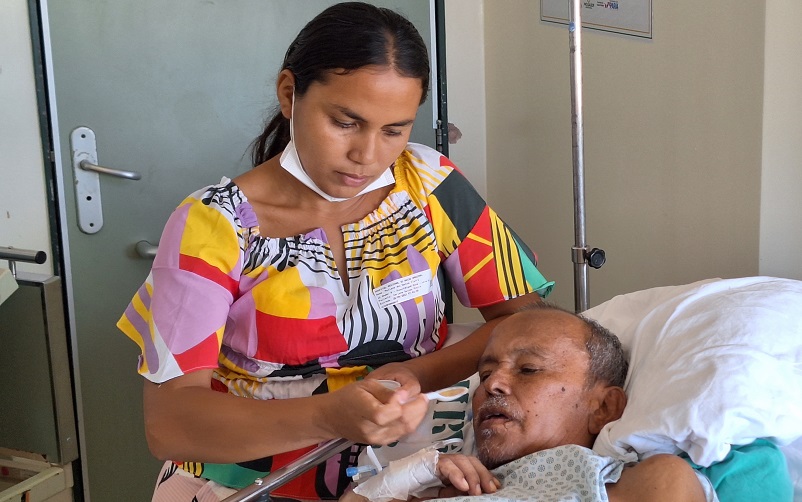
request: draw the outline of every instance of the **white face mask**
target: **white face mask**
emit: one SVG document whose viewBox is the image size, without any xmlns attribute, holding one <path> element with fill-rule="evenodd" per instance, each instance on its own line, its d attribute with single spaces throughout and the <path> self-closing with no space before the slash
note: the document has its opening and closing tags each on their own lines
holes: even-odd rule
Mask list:
<svg viewBox="0 0 802 502">
<path fill-rule="evenodd" d="M 352 199 L 366 193 L 396 183 L 392 171 L 389 167 L 374 181 L 357 194 L 352 197 L 342 198 L 335 197 L 328 194 L 318 187 L 302 166 L 297 150 L 294 144 L 294 131 L 292 115 L 294 115 L 294 94 L 293 92 L 290 125 L 290 140 L 288 144 L 285 148 L 280 158 L 280 165 L 290 174 L 303 184 L 325 199 L 331 202 L 340 202 Z"/>
</svg>

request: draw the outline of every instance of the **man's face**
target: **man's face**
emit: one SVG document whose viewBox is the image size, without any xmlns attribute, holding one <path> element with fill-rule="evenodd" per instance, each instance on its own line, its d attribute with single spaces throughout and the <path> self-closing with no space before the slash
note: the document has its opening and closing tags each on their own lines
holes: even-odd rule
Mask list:
<svg viewBox="0 0 802 502">
<path fill-rule="evenodd" d="M 518 313 L 503 321 L 495 328 L 479 364 L 480 385 L 473 396 L 474 423 L 479 460 L 491 469 L 530 453 L 566 444 L 575 444 L 591 447 L 593 436 L 588 432 L 593 394 L 587 387 L 589 356 L 585 347 L 587 328 L 582 321 L 565 312 L 549 310 L 535 310 Z"/>
</svg>

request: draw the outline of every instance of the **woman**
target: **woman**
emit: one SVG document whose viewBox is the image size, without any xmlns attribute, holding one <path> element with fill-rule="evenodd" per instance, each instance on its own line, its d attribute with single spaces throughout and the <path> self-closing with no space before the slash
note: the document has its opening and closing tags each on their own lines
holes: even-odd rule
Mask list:
<svg viewBox="0 0 802 502">
<path fill-rule="evenodd" d="M 143 349 L 138 372 L 145 376 L 144 405 L 148 443 L 153 455 L 166 460 L 153 500 L 217 500 L 282 465 L 325 440 L 342 437 L 366 444 L 388 444 L 415 429 L 428 407 L 420 392 L 448 386 L 472 373 L 490 330 L 500 319 L 549 292 L 551 286 L 537 270 L 534 257 L 446 158 L 423 145 L 407 144 L 413 121 L 429 85 L 429 67 L 425 44 L 411 23 L 394 12 L 360 3 L 344 3 L 330 7 L 306 25 L 289 48 L 276 83 L 279 110 L 253 145 L 254 170 L 192 194 L 177 208 L 166 225 L 152 271 L 117 325 Z M 274 493 L 293 498 L 337 498 L 349 483 L 343 472 L 356 455 L 349 451 Z M 462 303 L 479 309 L 488 323 L 461 342 L 441 349 L 448 335 L 439 275 L 447 275 Z M 375 380 L 397 380 L 402 386 L 394 393 Z"/>
</svg>

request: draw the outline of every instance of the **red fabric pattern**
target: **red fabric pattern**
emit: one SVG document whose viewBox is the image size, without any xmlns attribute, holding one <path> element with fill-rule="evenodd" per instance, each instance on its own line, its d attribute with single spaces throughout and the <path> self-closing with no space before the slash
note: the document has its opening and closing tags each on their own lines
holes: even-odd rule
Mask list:
<svg viewBox="0 0 802 502">
<path fill-rule="evenodd" d="M 216 332 L 212 334 L 195 346 L 182 353 L 176 353 L 172 355 L 182 372 L 186 373 L 199 368 L 198 361 L 207 361 L 216 360 L 220 351 L 220 346 Z"/>
<path fill-rule="evenodd" d="M 257 330 L 260 342 L 254 355 L 256 359 L 278 362 L 283 364 L 294 365 L 302 364 L 323 356 L 344 352 L 348 350 L 346 342 L 339 330 L 335 318 L 331 316 L 318 319 L 294 319 L 275 316 L 257 311 L 256 316 Z"/>
<path fill-rule="evenodd" d="M 218 284 L 229 291 L 234 296 L 238 290 L 238 281 L 232 278 L 215 267 L 210 265 L 202 259 L 183 254 L 179 256 L 179 268 L 186 271 L 192 272 L 200 276 L 208 279 Z"/>
</svg>

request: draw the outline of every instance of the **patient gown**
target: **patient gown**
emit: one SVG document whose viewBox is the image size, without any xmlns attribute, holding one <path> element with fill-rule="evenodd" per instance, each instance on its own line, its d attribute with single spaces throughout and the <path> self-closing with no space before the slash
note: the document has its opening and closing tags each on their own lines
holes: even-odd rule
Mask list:
<svg viewBox="0 0 802 502">
<path fill-rule="evenodd" d="M 599 455 L 587 448 L 576 445 L 566 445 L 537 452 L 503 465 L 492 471 L 501 483 L 501 488 L 493 494 L 437 499 L 432 500 L 453 502 L 468 501 L 472 502 L 485 501 L 589 502 L 608 502 L 605 484 L 618 482 L 624 467 L 624 462 L 612 458 Z"/>
<path fill-rule="evenodd" d="M 473 502 L 517 501 L 550 502 L 609 502 L 605 484 L 618 482 L 625 466 L 623 461 L 600 455 L 590 449 L 577 445 L 564 445 L 531 454 L 501 466 L 491 472 L 501 481 L 501 488 L 493 494 L 435 499 L 428 501 Z M 718 501 L 710 483 L 705 477 L 696 474 L 702 484 L 708 502 Z"/>
</svg>

